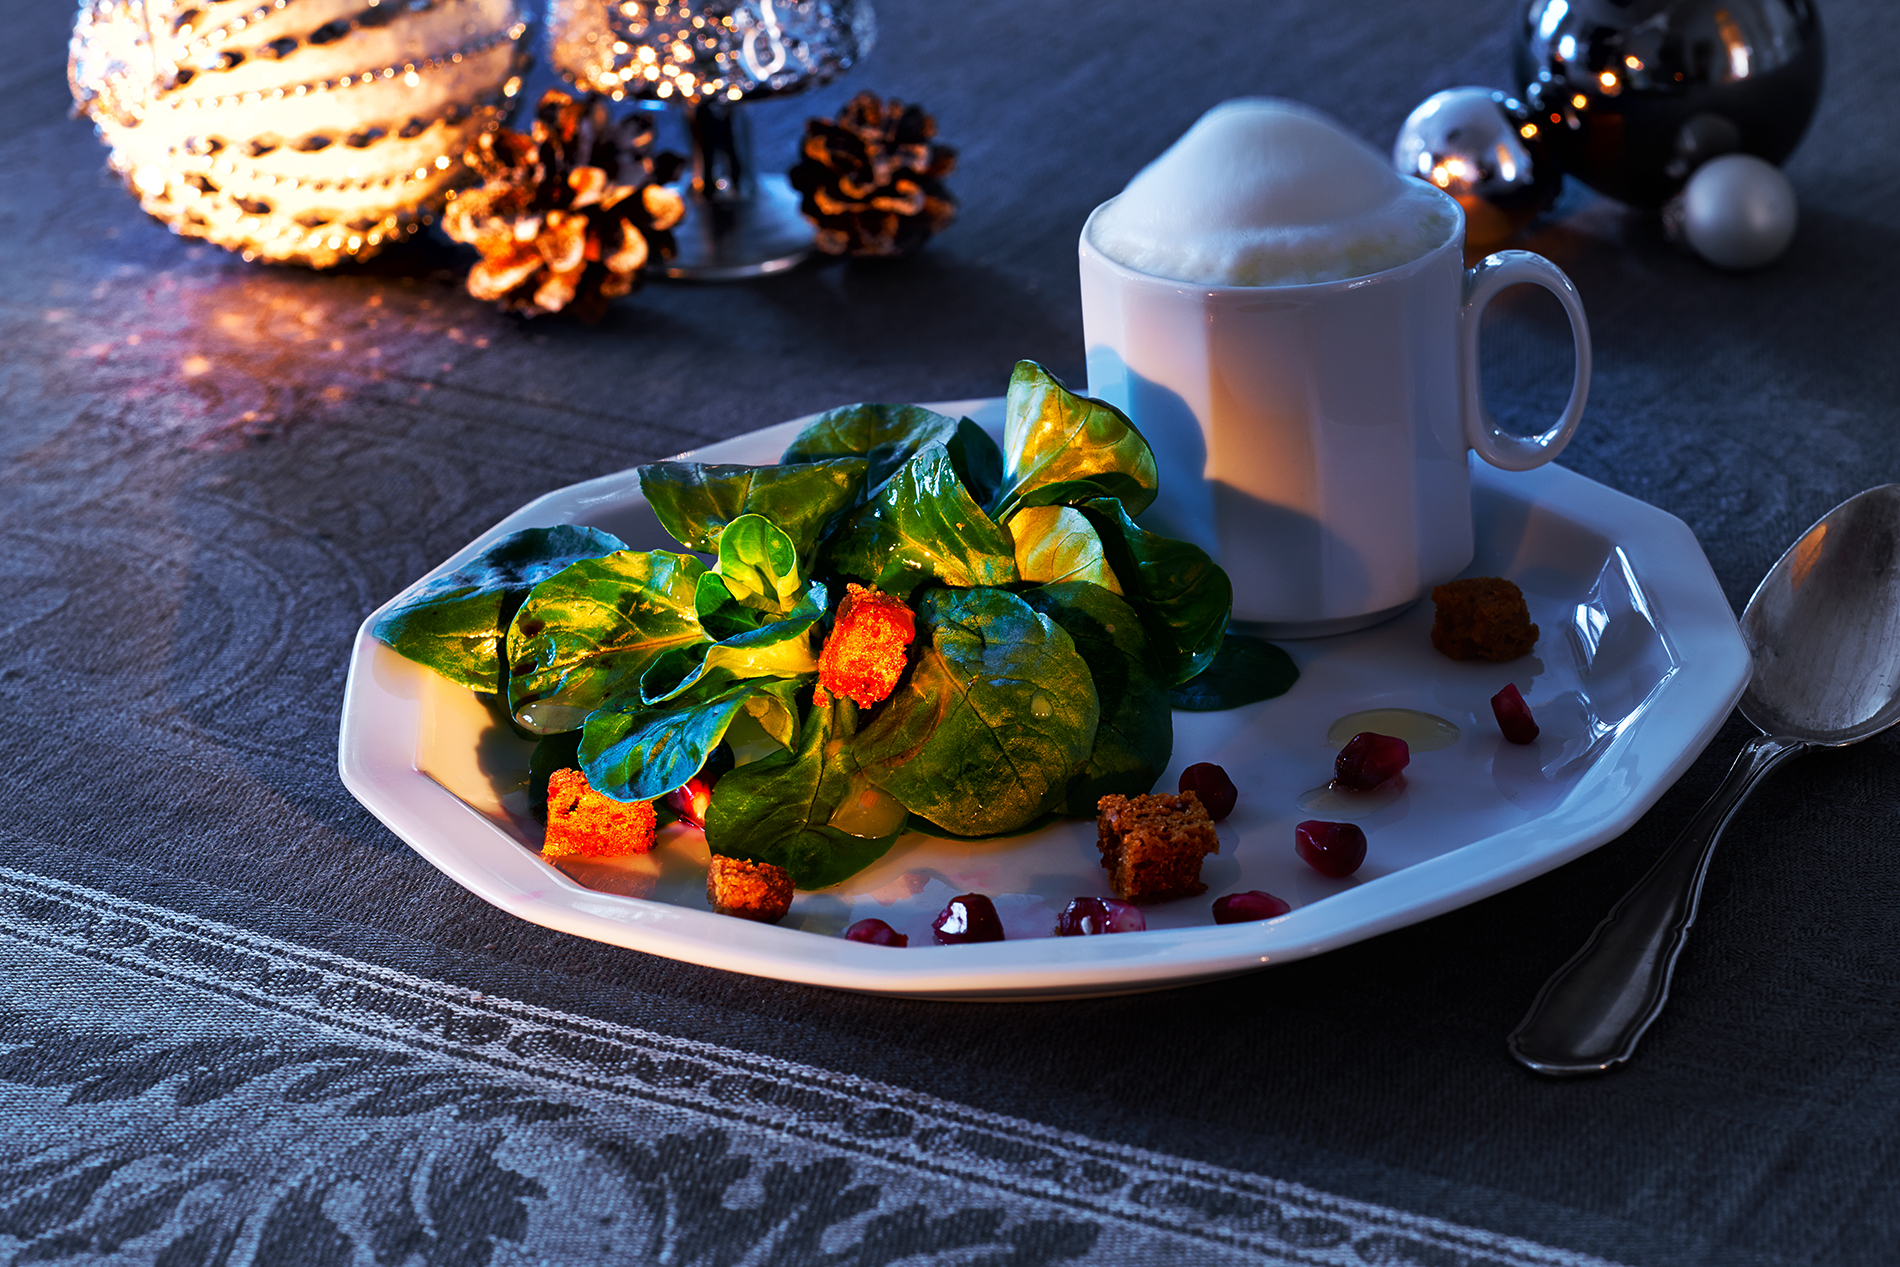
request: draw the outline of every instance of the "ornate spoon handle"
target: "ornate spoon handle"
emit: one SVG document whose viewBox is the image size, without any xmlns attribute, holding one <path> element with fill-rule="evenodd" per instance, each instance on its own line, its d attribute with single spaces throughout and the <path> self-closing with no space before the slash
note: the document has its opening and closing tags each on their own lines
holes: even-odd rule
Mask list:
<svg viewBox="0 0 1900 1267">
<path fill-rule="evenodd" d="M 1647 873 L 1611 910 L 1581 949 L 1545 983 L 1526 1016 L 1507 1041 L 1513 1057 L 1536 1072 L 1557 1076 L 1599 1073 L 1628 1059 L 1666 1001 L 1674 967 L 1695 919 L 1703 883 L 1715 845 L 1737 809 L 1764 776 L 1787 759 L 1813 746 L 1803 740 L 1761 735 L 1745 745 L 1720 788 Z"/>
</svg>

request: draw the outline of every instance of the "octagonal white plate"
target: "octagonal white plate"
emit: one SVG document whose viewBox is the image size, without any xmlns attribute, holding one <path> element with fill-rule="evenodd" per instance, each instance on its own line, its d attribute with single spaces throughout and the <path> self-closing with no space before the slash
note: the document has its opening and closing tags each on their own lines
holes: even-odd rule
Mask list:
<svg viewBox="0 0 1900 1267">
<path fill-rule="evenodd" d="M 1074 895 L 1108 896 L 1090 821 L 1071 822 L 1010 839 L 974 843 L 907 834 L 882 861 L 837 888 L 799 894 L 785 922 L 771 927 L 712 914 L 704 898 L 705 843 L 696 831 L 671 826 L 652 855 L 622 863 L 548 865 L 524 793 L 529 745 L 515 737 L 478 698 L 398 656 L 369 636 L 375 614 L 359 629 L 348 676 L 340 736 L 340 774 L 349 791 L 425 858 L 478 896 L 519 917 L 583 937 L 722 969 L 853 990 L 943 998 L 1056 997 L 1146 989 L 1227 975 L 1323 952 L 1460 907 L 1561 865 L 1627 830 L 1698 755 L 1740 696 L 1751 666 L 1732 613 L 1694 537 L 1677 518 L 1555 466 L 1513 475 L 1474 465 L 1479 551 L 1468 574 L 1509 576 L 1523 588 L 1542 635 L 1534 654 L 1507 665 L 1450 662 L 1429 646 L 1430 602 L 1364 633 L 1285 644 L 1303 673 L 1289 694 L 1227 713 L 1176 713 L 1175 759 L 1159 785 L 1170 790 L 1186 764 L 1220 762 L 1241 790 L 1240 806 L 1219 828 L 1222 850 L 1205 864 L 1206 896 L 1147 907 L 1148 932 L 1060 939 L 1048 935 L 1056 913 Z M 1344 714 L 1377 707 L 1413 708 L 1451 720 L 1463 733 L 1452 747 L 1414 754 L 1405 793 L 1361 822 L 1371 840 L 1366 864 L 1346 881 L 1320 877 L 1294 855 L 1293 824 L 1328 813 L 1301 809 L 1300 798 L 1329 778 L 1334 754 L 1325 733 Z M 512 530 L 572 522 L 603 528 L 640 548 L 669 546 L 629 470 L 553 492 L 521 508 L 438 567 L 449 570 Z M 936 947 L 928 923 L 952 894 L 981 891 L 996 899 L 1008 941 Z M 683 454 L 687 459 L 758 464 L 774 462 L 803 419 Z M 1487 701 L 1507 680 L 1517 683 L 1543 728 L 1535 744 L 1518 748 L 1500 739 Z M 1276 920 L 1215 927 L 1211 899 L 1249 888 L 1274 892 L 1295 908 Z M 864 916 L 880 917 L 911 938 L 903 950 L 847 942 L 838 933 Z M 1000 431 L 1000 400 L 936 404 Z"/>
</svg>

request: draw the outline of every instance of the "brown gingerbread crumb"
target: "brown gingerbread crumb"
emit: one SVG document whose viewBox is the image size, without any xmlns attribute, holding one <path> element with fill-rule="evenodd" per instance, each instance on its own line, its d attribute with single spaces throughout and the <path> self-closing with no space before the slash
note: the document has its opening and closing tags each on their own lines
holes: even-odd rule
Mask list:
<svg viewBox="0 0 1900 1267">
<path fill-rule="evenodd" d="M 768 923 L 776 923 L 789 911 L 795 887 L 789 872 L 777 866 L 718 855 L 712 855 L 707 878 L 707 898 L 717 913 Z"/>
<path fill-rule="evenodd" d="M 1219 839 L 1205 808 L 1193 790 L 1175 794 L 1144 794 L 1129 798 L 1116 794 L 1105 795 L 1098 803 L 1098 845 L 1113 893 L 1126 901 L 1142 903 L 1201 894 L 1207 887 L 1198 877 L 1204 856 L 1219 852 Z"/>
<path fill-rule="evenodd" d="M 1434 587 L 1432 595 L 1436 611 L 1431 637 L 1435 649 L 1455 660 L 1509 661 L 1529 653 L 1539 637 L 1538 626 L 1530 621 L 1527 606 L 1518 585 L 1499 577 L 1474 577 L 1454 581 Z"/>
<path fill-rule="evenodd" d="M 580 769 L 555 770 L 549 778 L 547 802 L 547 831 L 542 853 L 547 858 L 580 856 L 598 858 L 647 853 L 655 844 L 656 814 L 650 801 L 624 802 L 607 797 L 592 788 Z"/>
</svg>

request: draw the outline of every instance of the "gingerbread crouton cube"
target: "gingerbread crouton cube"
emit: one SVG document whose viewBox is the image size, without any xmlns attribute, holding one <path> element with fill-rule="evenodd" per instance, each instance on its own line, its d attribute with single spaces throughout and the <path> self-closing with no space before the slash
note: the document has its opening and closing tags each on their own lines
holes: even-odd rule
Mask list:
<svg viewBox="0 0 1900 1267">
<path fill-rule="evenodd" d="M 560 769 L 549 775 L 547 803 L 547 831 L 542 853 L 545 858 L 574 857 L 603 858 L 647 853 L 655 845 L 656 815 L 651 803 L 644 801 L 624 802 L 610 798 L 593 789 L 580 769 Z"/>
<path fill-rule="evenodd" d="M 1219 852 L 1219 839 L 1203 804 L 1191 789 L 1178 795 L 1144 794 L 1129 798 L 1116 794 L 1105 795 L 1098 803 L 1098 847 L 1113 893 L 1125 901 L 1143 903 L 1196 895 L 1207 889 L 1199 877 L 1204 856 Z"/>
<path fill-rule="evenodd" d="M 1527 605 L 1517 584 L 1499 577 L 1474 577 L 1454 581 L 1434 587 L 1432 596 L 1436 611 L 1431 637 L 1434 648 L 1452 659 L 1502 662 L 1518 658 L 1530 651 L 1539 637 L 1539 627 L 1530 621 Z"/>
<path fill-rule="evenodd" d="M 788 912 L 794 894 L 794 884 L 789 872 L 773 864 L 760 863 L 719 855 L 712 855 L 707 878 L 707 894 L 709 902 L 717 913 L 768 923 L 776 923 Z"/>
</svg>

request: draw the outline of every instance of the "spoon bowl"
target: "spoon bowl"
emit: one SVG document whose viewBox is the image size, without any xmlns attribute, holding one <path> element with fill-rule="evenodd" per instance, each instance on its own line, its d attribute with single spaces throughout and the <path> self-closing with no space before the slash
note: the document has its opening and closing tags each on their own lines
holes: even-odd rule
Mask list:
<svg viewBox="0 0 1900 1267">
<path fill-rule="evenodd" d="M 1627 1060 L 1666 1002 L 1674 968 L 1695 918 L 1714 845 L 1741 804 L 1763 777 L 1787 759 L 1817 747 L 1838 747 L 1862 741 L 1900 721 L 1900 483 L 1866 490 L 1836 507 L 1805 532 L 1779 559 L 1750 598 L 1740 624 L 1754 667 L 1739 710 L 1762 734 L 1745 745 L 1718 791 L 1640 881 L 1615 905 L 1582 948 L 1547 981 L 1507 1044 L 1515 1058 L 1538 1073 L 1565 1076 L 1603 1072 Z"/>
</svg>

